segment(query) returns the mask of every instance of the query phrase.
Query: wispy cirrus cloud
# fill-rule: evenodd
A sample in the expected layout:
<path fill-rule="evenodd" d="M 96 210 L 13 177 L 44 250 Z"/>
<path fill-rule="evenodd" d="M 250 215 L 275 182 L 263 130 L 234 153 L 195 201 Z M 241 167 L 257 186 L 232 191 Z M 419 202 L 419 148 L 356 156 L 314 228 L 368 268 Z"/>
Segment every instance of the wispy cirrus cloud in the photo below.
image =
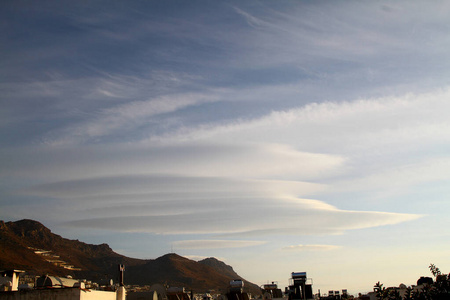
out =
<path fill-rule="evenodd" d="M 182 95 L 163 96 L 158 98 L 145 101 L 135 101 L 102 110 L 98 112 L 96 117 L 80 125 L 67 128 L 61 135 L 66 136 L 70 133 L 82 140 L 100 137 L 108 136 L 113 133 L 117 134 L 117 131 L 129 130 L 152 122 L 151 117 L 167 113 L 172 113 L 185 108 L 209 102 L 213 102 L 218 99 L 210 95 L 192 94 L 184 94 Z M 58 144 L 58 140 L 54 143 Z"/>
<path fill-rule="evenodd" d="M 403 149 L 402 144 L 410 146 L 418 146 L 418 141 L 423 139 L 435 143 L 439 143 L 441 139 L 448 139 L 447 128 L 449 124 L 445 112 L 450 108 L 447 99 L 450 94 L 450 89 L 444 88 L 427 93 L 407 94 L 396 96 L 362 99 L 357 99 L 349 101 L 331 101 L 310 103 L 286 110 L 275 110 L 258 118 L 234 120 L 230 122 L 217 124 L 211 123 L 198 126 L 184 127 L 174 131 L 152 136 L 147 143 L 170 143 L 179 144 L 189 140 L 203 141 L 243 143 L 250 141 L 254 143 L 271 143 L 319 152 L 340 152 L 368 150 L 372 148 L 379 148 L 396 143 L 397 148 L 389 150 Z M 247 90 L 244 94 L 252 94 L 254 90 Z"/>
<path fill-rule="evenodd" d="M 341 246 L 331 245 L 319 244 L 315 244 L 305 245 L 299 244 L 301 245 L 293 245 L 281 248 L 283 249 L 281 250 L 292 251 L 300 251 L 298 252 L 305 251 L 329 251 L 339 249 L 341 248 Z"/>
<path fill-rule="evenodd" d="M 180 241 L 175 241 L 173 244 L 176 248 L 181 249 L 206 249 L 241 248 L 246 247 L 259 246 L 268 242 L 264 241 L 257 241 L 235 240 L 182 240 Z"/>
<path fill-rule="evenodd" d="M 234 10 L 245 19 L 248 25 L 254 28 L 259 28 L 263 26 L 265 22 L 262 20 L 239 8 L 235 6 L 234 5 Z"/>
<path fill-rule="evenodd" d="M 391 167 L 387 167 L 377 172 L 360 178 L 353 178 L 350 180 L 338 180 L 332 186 L 328 186 L 330 192 L 338 193 L 352 191 L 354 192 L 359 191 L 371 192 L 374 196 L 386 195 L 390 193 L 395 194 L 407 194 L 410 188 L 422 184 L 444 181 L 450 177 L 449 166 L 450 168 L 450 161 L 448 157 L 439 155 L 433 158 L 419 159 L 400 166 Z"/>
<path fill-rule="evenodd" d="M 58 128 L 45 128 L 42 135 L 35 136 L 32 142 L 42 140 L 50 142 L 54 140 L 73 139 L 72 144 L 88 138 L 92 135 L 99 136 L 111 134 L 115 130 L 116 134 L 121 131 L 115 127 L 117 122 L 126 128 L 130 128 L 130 114 L 135 106 L 135 113 L 140 117 L 145 113 L 151 115 L 176 111 L 178 106 L 183 107 L 182 101 L 187 102 L 185 106 L 189 106 L 195 96 L 186 92 L 184 100 L 181 95 L 177 94 L 177 90 L 192 81 L 193 77 L 182 72 L 174 72 L 159 70 L 148 72 L 143 76 L 119 74 L 98 69 L 90 66 L 85 67 L 90 70 L 89 75 L 81 78 L 74 78 L 62 71 L 45 70 L 40 76 L 26 82 L 15 82 L 1 83 L 0 88 L 5 96 L 0 101 L 3 105 L 5 111 L 4 118 L 13 124 L 33 122 L 43 117 L 49 122 L 58 122 Z M 205 95 L 198 94 L 199 102 L 205 101 Z M 138 118 L 133 126 L 139 126 Z M 210 99 L 214 99 L 215 95 L 209 94 Z M 114 128 L 108 131 L 109 126 Z M 136 110 L 141 110 L 140 114 Z"/>

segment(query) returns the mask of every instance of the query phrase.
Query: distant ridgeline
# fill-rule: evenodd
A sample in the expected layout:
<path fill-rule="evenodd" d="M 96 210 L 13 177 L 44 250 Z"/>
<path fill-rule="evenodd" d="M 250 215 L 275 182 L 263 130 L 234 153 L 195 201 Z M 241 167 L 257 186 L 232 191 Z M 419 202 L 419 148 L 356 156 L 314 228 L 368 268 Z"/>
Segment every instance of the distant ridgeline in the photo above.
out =
<path fill-rule="evenodd" d="M 199 291 L 207 291 L 212 289 L 221 290 L 226 290 L 231 280 L 238 278 L 243 279 L 235 273 L 232 267 L 214 258 L 208 258 L 198 262 L 185 258 L 173 253 L 151 260 L 138 259 L 126 257 L 115 252 L 106 244 L 94 245 L 81 242 L 77 240 L 69 240 L 53 233 L 39 222 L 27 219 L 14 222 L 8 222 L 0 221 L 0 270 L 11 270 L 16 269 L 25 270 L 27 274 L 36 275 L 46 274 L 60 276 L 71 276 L 75 278 L 84 278 L 94 281 L 104 280 L 108 278 L 118 279 L 118 271 L 117 266 L 121 264 L 126 266 L 126 271 L 124 279 L 125 284 L 148 285 L 159 283 L 190 288 Z M 253 293 L 260 294 L 260 288 L 256 285 L 244 280 L 247 289 Z"/>

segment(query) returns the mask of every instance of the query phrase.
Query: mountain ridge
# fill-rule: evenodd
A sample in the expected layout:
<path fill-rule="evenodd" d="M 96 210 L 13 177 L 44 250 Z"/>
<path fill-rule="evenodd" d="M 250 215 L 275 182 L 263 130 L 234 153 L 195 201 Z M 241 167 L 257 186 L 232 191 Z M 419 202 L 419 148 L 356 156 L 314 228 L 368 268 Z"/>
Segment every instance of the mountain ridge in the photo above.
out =
<path fill-rule="evenodd" d="M 234 279 L 243 279 L 247 288 L 251 293 L 260 293 L 258 286 L 247 281 L 237 274 L 232 267 L 213 257 L 207 258 L 197 262 L 174 253 L 169 253 L 155 259 L 146 259 L 130 258 L 113 251 L 108 244 L 104 243 L 97 245 L 89 244 L 76 240 L 67 239 L 53 233 L 40 222 L 28 219 L 13 222 L 5 222 L 0 220 L 0 269 L 20 269 L 34 275 L 41 275 L 46 274 L 58 276 L 71 276 L 95 281 L 110 278 L 118 279 L 118 264 L 126 265 L 124 284 L 145 285 L 157 283 L 173 286 L 181 286 L 203 292 L 210 290 L 225 291 L 230 281 Z"/>

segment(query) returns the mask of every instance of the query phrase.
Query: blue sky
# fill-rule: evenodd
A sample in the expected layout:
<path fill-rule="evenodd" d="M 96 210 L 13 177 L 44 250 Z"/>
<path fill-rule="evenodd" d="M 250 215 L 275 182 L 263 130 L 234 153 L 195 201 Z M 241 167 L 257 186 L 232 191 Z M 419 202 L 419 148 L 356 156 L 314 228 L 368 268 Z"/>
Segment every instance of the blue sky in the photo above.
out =
<path fill-rule="evenodd" d="M 430 275 L 426 267 L 432 262 L 444 271 L 449 271 L 449 215 L 450 77 L 450 4 L 445 1 L 95 1 L 2 1 L 0 12 L 0 96 L 0 219 L 7 221 L 29 218 L 40 221 L 58 235 L 94 244 L 107 243 L 116 251 L 135 258 L 155 258 L 172 251 L 194 259 L 214 256 L 233 266 L 241 276 L 260 285 L 273 280 L 285 287 L 292 271 L 305 271 L 313 278 L 315 291 L 348 289 L 350 293 L 369 291 L 378 280 L 388 285 L 414 284 L 420 276 Z"/>

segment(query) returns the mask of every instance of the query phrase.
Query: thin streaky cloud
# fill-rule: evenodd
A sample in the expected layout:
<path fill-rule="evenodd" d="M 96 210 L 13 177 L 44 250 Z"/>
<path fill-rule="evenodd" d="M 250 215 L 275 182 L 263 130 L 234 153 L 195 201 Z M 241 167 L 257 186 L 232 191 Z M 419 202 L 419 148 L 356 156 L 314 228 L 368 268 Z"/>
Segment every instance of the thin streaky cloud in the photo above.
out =
<path fill-rule="evenodd" d="M 163 136 L 152 137 L 148 143 L 177 143 L 188 140 L 206 140 L 211 139 L 215 140 L 252 141 L 257 142 L 261 136 L 260 132 L 265 132 L 264 140 L 271 140 L 276 143 L 295 143 L 302 140 L 294 137 L 306 138 L 309 130 L 318 131 L 324 136 L 316 142 L 326 141 L 331 138 L 330 134 L 339 133 L 340 137 L 345 138 L 350 135 L 348 129 L 352 129 L 352 135 L 360 134 L 363 139 L 378 134 L 377 140 L 383 142 L 383 133 L 387 138 L 396 132 L 403 135 L 409 130 L 411 139 L 415 139 L 414 131 L 422 132 L 420 127 L 435 124 L 441 126 L 448 123 L 445 112 L 449 107 L 447 99 L 450 90 L 446 89 L 431 93 L 414 95 L 410 94 L 397 97 L 375 98 L 341 102 L 312 103 L 285 111 L 274 111 L 260 118 L 248 120 L 240 120 L 227 124 L 210 124 L 192 128 L 184 127 L 178 132 L 167 133 Z M 359 127 L 350 127 L 361 122 L 363 119 L 366 123 Z M 434 133 L 445 132 L 444 128 Z M 377 122 L 380 118 L 387 122 Z M 397 126 L 401 120 L 402 127 Z M 322 128 L 329 130 L 320 132 Z M 294 132 L 292 128 L 299 128 Z M 434 109 L 439 107 L 438 112 Z"/>
<path fill-rule="evenodd" d="M 298 245 L 293 245 L 281 248 L 283 249 L 281 250 L 290 251 L 300 251 L 298 252 L 305 251 L 327 251 L 336 250 L 342 248 L 341 246 L 333 245 L 315 244 L 305 245 L 302 244 Z"/>
<path fill-rule="evenodd" d="M 231 248 L 236 248 L 249 247 L 258 246 L 268 243 L 264 241 L 257 241 L 235 240 L 181 240 L 183 241 L 177 241 L 173 242 L 174 246 L 179 249 L 208 249 Z"/>
<path fill-rule="evenodd" d="M 260 28 L 264 26 L 265 24 L 265 22 L 263 20 L 259 19 L 256 17 L 235 6 L 236 7 L 233 7 L 236 12 L 240 15 L 246 20 L 248 25 L 254 28 Z"/>
<path fill-rule="evenodd" d="M 236 199 L 236 204 L 231 203 L 225 206 L 219 206 L 225 199 L 196 203 L 201 208 L 197 211 L 191 202 L 186 201 L 192 208 L 190 212 L 182 212 L 171 215 L 166 213 L 160 215 L 155 211 L 146 215 L 140 211 L 141 206 L 135 207 L 138 212 L 128 216 L 118 215 L 111 217 L 101 217 L 98 212 L 89 218 L 89 213 L 84 212 L 84 216 L 88 218 L 64 222 L 65 226 L 76 228 L 101 228 L 107 230 L 114 230 L 122 232 L 143 232 L 159 234 L 239 234 L 249 232 L 254 234 L 272 230 L 278 230 L 280 234 L 308 235 L 313 234 L 337 234 L 352 230 L 398 224 L 404 222 L 416 220 L 423 216 L 416 214 L 396 213 L 369 211 L 352 211 L 324 208 L 323 206 L 311 205 L 311 201 L 303 201 L 299 199 L 295 202 L 275 198 L 261 202 L 256 199 Z M 219 210 L 210 212 L 200 209 L 205 205 L 214 205 Z M 261 216 L 265 216 L 263 224 L 261 222 Z M 240 202 L 240 210 L 236 210 Z M 183 224 L 182 229 L 178 224 Z M 207 228 L 202 224 L 208 224 Z"/>
<path fill-rule="evenodd" d="M 134 101 L 114 107 L 105 109 L 98 112 L 96 117 L 86 123 L 64 129 L 62 133 L 55 133 L 63 137 L 62 142 L 57 140 L 51 143 L 55 145 L 61 144 L 70 143 L 72 142 L 66 138 L 69 131 L 75 136 L 74 143 L 88 139 L 99 137 L 107 136 L 121 130 L 134 128 L 150 122 L 152 117 L 162 114 L 173 113 L 178 110 L 204 103 L 217 101 L 217 98 L 211 95 L 206 96 L 199 94 L 186 94 L 182 95 L 177 95 L 165 96 L 154 99 L 143 101 Z"/>

